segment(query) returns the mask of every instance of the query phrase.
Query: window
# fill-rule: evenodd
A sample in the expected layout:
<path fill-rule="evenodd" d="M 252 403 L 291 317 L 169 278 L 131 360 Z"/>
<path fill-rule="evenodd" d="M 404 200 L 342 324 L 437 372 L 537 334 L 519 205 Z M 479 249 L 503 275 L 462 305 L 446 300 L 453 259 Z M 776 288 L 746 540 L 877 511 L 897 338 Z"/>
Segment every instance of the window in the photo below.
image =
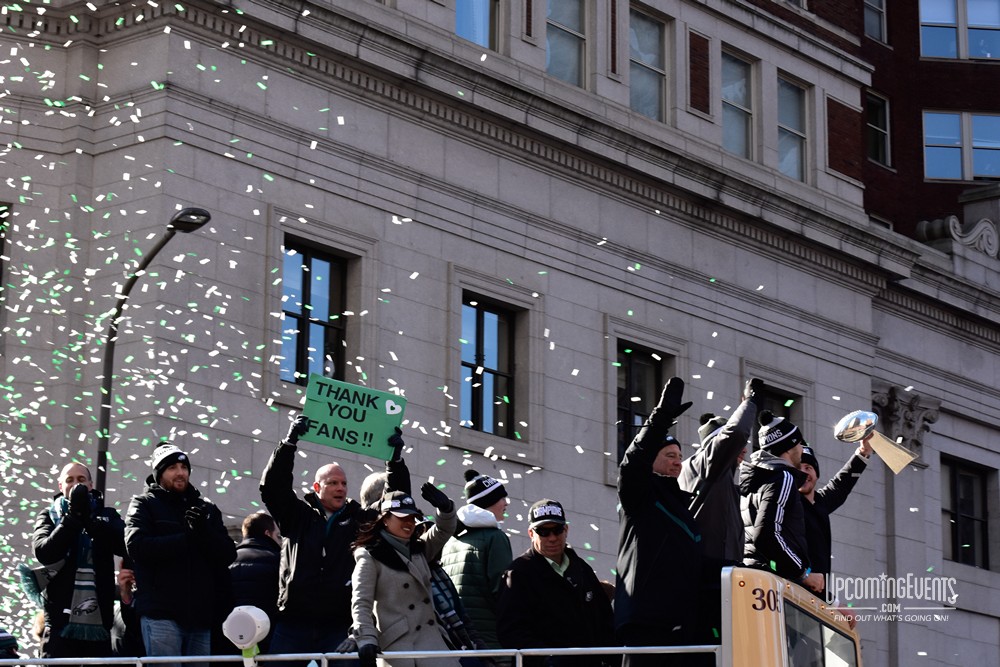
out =
<path fill-rule="evenodd" d="M 547 53 L 546 72 L 568 83 L 578 86 L 583 86 L 585 33 L 584 24 L 584 6 L 582 0 L 548 0 L 547 9 L 546 42 Z"/>
<path fill-rule="evenodd" d="M 981 568 L 988 569 L 987 495 L 987 470 L 973 464 L 943 456 L 941 460 L 942 480 L 941 500 L 942 506 L 942 546 L 945 559 Z"/>
<path fill-rule="evenodd" d="M 988 59 L 1000 58 L 1000 0 L 920 0 L 921 42 L 921 55 L 929 57 Z"/>
<path fill-rule="evenodd" d="M 722 64 L 723 148 L 729 152 L 747 158 L 752 158 L 752 111 L 751 68 L 750 64 L 736 57 L 723 53 Z"/>
<path fill-rule="evenodd" d="M 475 43 L 485 48 L 496 50 L 498 41 L 497 18 L 499 0 L 461 0 L 455 4 L 456 14 L 456 34 L 460 37 Z"/>
<path fill-rule="evenodd" d="M 346 260 L 322 252 L 303 242 L 286 237 L 283 251 L 282 308 L 283 314 L 281 338 L 282 342 L 280 380 L 306 386 L 310 372 L 344 381 L 345 334 L 344 313 L 346 274 Z"/>
<path fill-rule="evenodd" d="M 805 180 L 806 134 L 805 92 L 801 87 L 783 79 L 778 79 L 778 163 L 781 173 L 798 180 Z"/>
<path fill-rule="evenodd" d="M 867 154 L 868 158 L 883 165 L 890 166 L 889 137 L 889 123 L 888 100 L 868 92 L 866 96 L 866 134 Z"/>
<path fill-rule="evenodd" d="M 630 105 L 633 110 L 655 120 L 662 121 L 664 117 L 663 113 L 666 75 L 664 64 L 664 28 L 663 23 L 633 10 L 630 15 Z"/>
<path fill-rule="evenodd" d="M 462 313 L 461 356 L 462 376 L 460 410 L 461 426 L 509 438 L 515 437 L 513 415 L 515 402 L 514 389 L 514 312 L 477 295 L 466 292 L 463 296 Z"/>
<path fill-rule="evenodd" d="M 617 369 L 617 462 L 620 463 L 625 451 L 658 402 L 663 385 L 662 356 L 650 350 L 619 340 L 616 365 Z"/>
<path fill-rule="evenodd" d="M 924 143 L 925 177 L 931 179 L 976 180 L 1000 180 L 1000 116 L 968 113 L 924 112 Z"/>
<path fill-rule="evenodd" d="M 885 0 L 865 0 L 864 5 L 864 25 L 865 35 L 871 38 L 882 42 L 886 42 L 885 13 Z"/>
<path fill-rule="evenodd" d="M 793 604 L 785 600 L 783 605 L 786 629 L 787 653 L 787 664 L 791 667 L 853 667 L 857 665 L 857 647 L 852 639 Z"/>

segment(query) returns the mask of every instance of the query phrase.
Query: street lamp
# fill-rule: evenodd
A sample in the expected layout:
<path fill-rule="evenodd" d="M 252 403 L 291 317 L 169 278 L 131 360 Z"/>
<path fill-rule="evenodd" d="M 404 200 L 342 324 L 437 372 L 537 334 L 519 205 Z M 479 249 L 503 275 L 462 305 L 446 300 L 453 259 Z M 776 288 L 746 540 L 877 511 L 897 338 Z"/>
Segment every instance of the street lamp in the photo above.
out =
<path fill-rule="evenodd" d="M 118 299 L 106 333 L 103 357 L 103 373 L 100 400 L 99 425 L 97 459 L 97 471 L 95 486 L 103 495 L 106 485 L 107 457 L 110 434 L 110 422 L 111 418 L 114 358 L 114 352 L 118 331 L 118 324 L 130 292 L 149 264 L 177 232 L 187 233 L 197 230 L 210 221 L 211 217 L 209 212 L 200 208 L 184 208 L 176 213 L 167 225 L 167 231 L 144 257 L 137 268 L 129 277 Z"/>

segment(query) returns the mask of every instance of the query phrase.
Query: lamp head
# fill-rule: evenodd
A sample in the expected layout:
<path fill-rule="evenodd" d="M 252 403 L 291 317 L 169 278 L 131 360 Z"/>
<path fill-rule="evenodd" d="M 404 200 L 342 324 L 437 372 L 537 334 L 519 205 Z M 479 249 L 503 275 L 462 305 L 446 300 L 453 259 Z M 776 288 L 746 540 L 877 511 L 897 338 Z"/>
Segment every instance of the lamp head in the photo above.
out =
<path fill-rule="evenodd" d="M 179 211 L 173 216 L 168 225 L 168 228 L 181 232 L 188 233 L 197 230 L 209 222 L 211 218 L 211 214 L 207 210 L 199 208 L 189 207 Z"/>

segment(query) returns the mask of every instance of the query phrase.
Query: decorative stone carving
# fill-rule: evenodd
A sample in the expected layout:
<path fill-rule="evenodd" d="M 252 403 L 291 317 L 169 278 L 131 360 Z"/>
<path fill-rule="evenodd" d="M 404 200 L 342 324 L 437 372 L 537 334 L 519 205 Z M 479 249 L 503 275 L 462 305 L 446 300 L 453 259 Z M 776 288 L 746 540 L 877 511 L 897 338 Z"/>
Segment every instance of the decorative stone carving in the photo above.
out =
<path fill-rule="evenodd" d="M 940 401 L 923 398 L 919 395 L 898 386 L 889 386 L 886 390 L 872 392 L 873 411 L 878 415 L 880 430 L 885 436 L 897 442 L 919 455 L 921 454 L 924 434 L 930 432 L 930 425 L 936 422 L 939 417 Z"/>
<path fill-rule="evenodd" d="M 922 241 L 927 242 L 946 238 L 950 238 L 963 245 L 984 253 L 991 257 L 997 257 L 1000 249 L 1000 239 L 996 225 L 991 219 L 983 218 L 971 225 L 967 224 L 963 226 L 957 217 L 952 215 L 945 218 L 919 222 L 916 230 L 917 238 Z"/>

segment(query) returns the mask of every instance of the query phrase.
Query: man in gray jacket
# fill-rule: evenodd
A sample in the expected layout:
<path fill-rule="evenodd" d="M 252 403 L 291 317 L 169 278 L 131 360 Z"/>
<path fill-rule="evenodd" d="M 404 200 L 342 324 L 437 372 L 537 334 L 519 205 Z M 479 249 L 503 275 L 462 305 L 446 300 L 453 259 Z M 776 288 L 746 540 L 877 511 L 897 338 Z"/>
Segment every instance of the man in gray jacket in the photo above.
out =
<path fill-rule="evenodd" d="M 694 496 L 690 508 L 700 531 L 704 553 L 704 594 L 700 596 L 698 627 L 707 629 L 710 634 L 702 639 L 707 643 L 718 643 L 721 630 L 721 585 L 720 578 L 722 566 L 742 564 L 744 545 L 744 528 L 740 508 L 740 496 L 735 477 L 738 465 L 742 462 L 746 446 L 755 423 L 763 381 L 755 378 L 746 383 L 741 404 L 735 409 L 728 420 L 710 413 L 701 415 L 699 428 L 700 446 L 697 452 L 683 461 L 678 481 L 680 488 Z"/>
<path fill-rule="evenodd" d="M 746 383 L 741 404 L 735 409 L 728 421 L 711 413 L 703 414 L 700 419 L 701 425 L 699 429 L 700 445 L 697 452 L 683 461 L 678 481 L 680 488 L 694 496 L 691 509 L 700 529 L 705 556 L 719 566 L 743 563 L 744 530 L 740 509 L 740 498 L 735 476 L 756 420 L 759 399 L 757 393 L 764 387 L 761 379 L 751 379 Z"/>

